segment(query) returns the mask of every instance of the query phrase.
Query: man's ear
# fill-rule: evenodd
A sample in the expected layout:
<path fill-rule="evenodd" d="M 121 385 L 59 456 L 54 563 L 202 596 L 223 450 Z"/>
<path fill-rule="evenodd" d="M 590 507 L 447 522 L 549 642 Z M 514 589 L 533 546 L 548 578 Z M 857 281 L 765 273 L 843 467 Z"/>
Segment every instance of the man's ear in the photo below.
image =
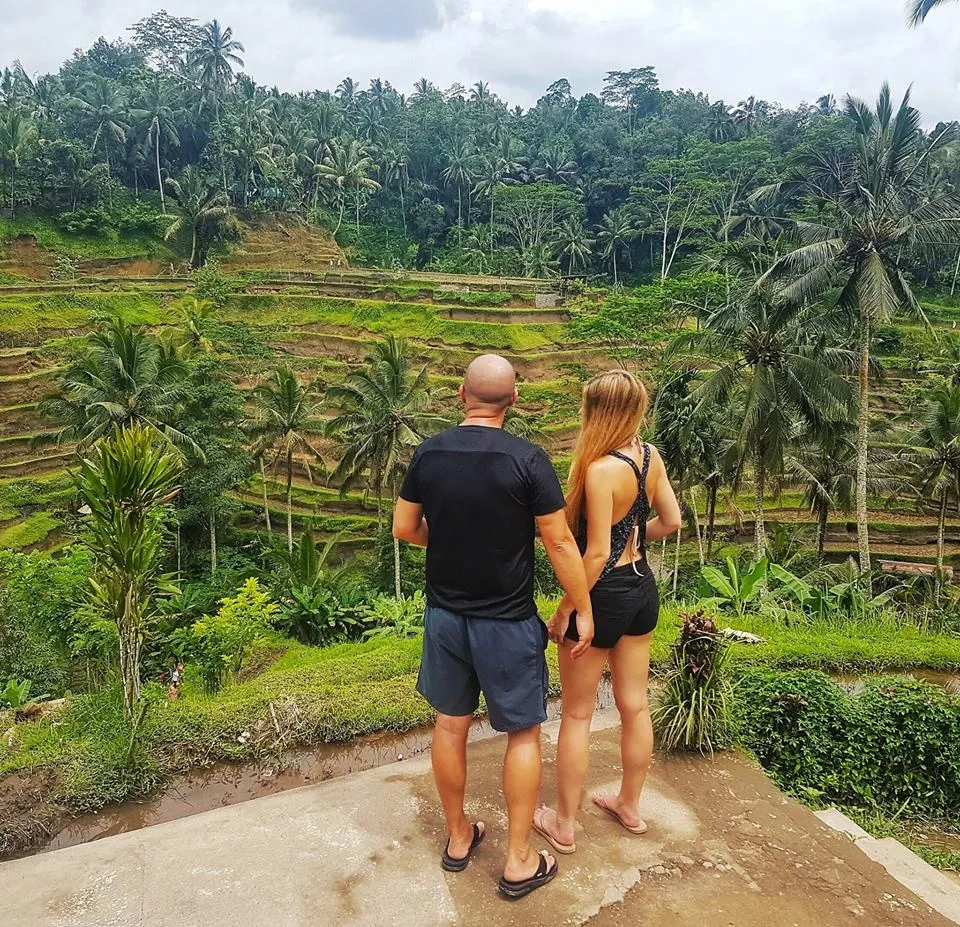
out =
<path fill-rule="evenodd" d="M 466 404 L 466 393 L 465 384 L 461 384 L 459 391 L 459 397 L 462 403 Z"/>
<path fill-rule="evenodd" d="M 519 398 L 519 391 L 515 388 L 512 395 L 509 405 L 511 407 L 515 406 Z"/>

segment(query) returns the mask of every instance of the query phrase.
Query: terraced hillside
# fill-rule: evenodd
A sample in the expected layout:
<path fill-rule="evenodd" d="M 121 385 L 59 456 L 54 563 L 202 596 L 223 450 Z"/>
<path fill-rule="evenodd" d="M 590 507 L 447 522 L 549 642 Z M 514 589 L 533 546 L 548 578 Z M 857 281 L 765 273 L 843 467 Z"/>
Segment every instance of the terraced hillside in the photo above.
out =
<path fill-rule="evenodd" d="M 585 375 L 612 365 L 601 351 L 569 342 L 566 309 L 538 307 L 537 294 L 553 288 L 549 281 L 384 272 L 348 267 L 344 254 L 327 238 L 298 224 L 260 218 L 225 262 L 235 286 L 219 316 L 226 341 L 221 349 L 237 358 L 234 375 L 238 385 L 250 390 L 279 365 L 291 365 L 304 380 L 335 384 L 362 360 L 372 342 L 389 333 L 407 338 L 416 357 L 429 365 L 438 408 L 455 413 L 455 391 L 465 364 L 480 351 L 495 350 L 512 359 L 521 376 L 521 407 L 529 426 L 562 467 L 576 433 L 580 385 Z M 161 329 L 177 316 L 173 307 L 193 286 L 190 278 L 164 271 L 156 257 L 117 259 L 106 272 L 100 260 L 79 265 L 78 280 L 64 283 L 38 279 L 49 256 L 30 239 L 19 239 L 0 252 L 9 282 L 0 286 L 0 547 L 53 550 L 67 541 L 74 522 L 74 499 L 67 470 L 73 450 L 58 446 L 36 403 L 54 389 L 57 375 L 95 322 L 113 314 L 132 322 Z M 310 525 L 321 537 L 339 533 L 345 545 L 369 544 L 377 533 L 377 512 L 372 502 L 311 481 L 302 462 L 297 466 L 294 519 L 300 526 Z M 879 507 L 871 519 L 878 555 L 933 560 L 936 535 L 936 516 L 920 512 L 905 498 L 892 507 Z M 874 395 L 875 408 L 893 420 L 925 374 L 923 357 L 933 354 L 933 334 L 919 326 L 904 323 L 899 356 L 885 358 L 887 370 Z M 751 532 L 750 500 L 724 504 L 716 519 L 722 538 L 735 540 Z M 239 496 L 238 531 L 264 528 L 263 486 L 258 479 Z M 840 556 L 855 551 L 855 532 L 842 514 L 828 524 L 827 551 Z M 769 519 L 786 523 L 810 521 L 796 492 L 769 501 Z M 267 473 L 267 492 L 274 530 L 282 530 L 285 515 L 280 473 Z M 930 303 L 927 307 L 935 329 L 950 330 L 960 317 L 960 306 Z M 948 521 L 947 556 L 960 559 L 960 518 Z M 334 463 L 334 449 L 317 438 L 321 451 Z M 18 263 L 23 254 L 31 255 L 27 267 Z"/>

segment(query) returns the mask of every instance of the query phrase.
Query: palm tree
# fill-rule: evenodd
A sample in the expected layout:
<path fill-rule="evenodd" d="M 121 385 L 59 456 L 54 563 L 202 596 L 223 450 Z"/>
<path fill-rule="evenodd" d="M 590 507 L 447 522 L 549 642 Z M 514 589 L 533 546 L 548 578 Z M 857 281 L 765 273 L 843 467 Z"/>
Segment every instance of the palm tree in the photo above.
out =
<path fill-rule="evenodd" d="M 634 221 L 625 207 L 620 207 L 604 216 L 597 230 L 597 242 L 602 245 L 601 255 L 608 263 L 612 264 L 614 287 L 619 285 L 617 257 L 620 252 L 626 252 L 629 257 L 630 244 L 638 235 Z"/>
<path fill-rule="evenodd" d="M 161 146 L 165 144 L 177 146 L 180 142 L 173 105 L 173 94 L 171 86 L 159 75 L 155 75 L 152 81 L 145 90 L 139 107 L 132 112 L 132 116 L 146 126 L 146 143 L 154 149 L 154 153 L 157 181 L 161 199 L 161 213 L 166 213 L 164 182 L 161 170 Z"/>
<path fill-rule="evenodd" d="M 223 28 L 216 18 L 200 28 L 197 44 L 187 55 L 187 64 L 198 80 L 204 99 L 212 101 L 215 115 L 218 119 L 221 98 L 234 79 L 234 67 L 243 68 L 244 62 L 240 56 L 245 50 L 241 43 L 233 39 L 232 27 Z"/>
<path fill-rule="evenodd" d="M 293 552 L 293 480 L 294 458 L 298 452 L 323 464 L 321 455 L 308 436 L 320 433 L 324 427 L 319 417 L 319 406 L 315 399 L 315 388 L 303 386 L 290 368 L 281 368 L 274 373 L 269 384 L 257 387 L 252 394 L 261 415 L 261 420 L 256 430 L 260 439 L 260 447 L 274 449 L 274 463 L 285 460 L 287 478 L 286 489 L 288 552 Z M 310 467 L 307 461 L 308 476 L 312 479 Z"/>
<path fill-rule="evenodd" d="M 707 371 L 706 379 L 693 395 L 715 405 L 735 410 L 731 415 L 733 445 L 731 451 L 737 462 L 736 471 L 739 476 L 748 463 L 752 464 L 755 492 L 755 554 L 758 561 L 765 554 L 764 500 L 770 480 L 777 481 L 784 469 L 785 455 L 798 422 L 816 425 L 828 418 L 842 418 L 849 405 L 850 388 L 842 375 L 846 352 L 826 346 L 821 321 L 810 311 L 774 299 L 769 287 L 752 287 L 741 282 L 730 302 L 710 315 L 704 330 L 687 335 L 678 342 L 676 350 L 691 350 L 697 364 Z"/>
<path fill-rule="evenodd" d="M 81 448 L 87 448 L 112 433 L 115 428 L 137 424 L 154 428 L 173 444 L 197 448 L 177 425 L 187 391 L 189 371 L 176 347 L 139 328 L 115 319 L 105 330 L 92 333 L 87 340 L 87 348 L 82 358 L 67 371 L 59 382 L 59 394 L 40 402 L 40 413 L 63 426 L 57 436 L 58 442 L 72 441 Z"/>
<path fill-rule="evenodd" d="M 187 166 L 179 179 L 170 179 L 166 182 L 179 210 L 179 215 L 165 215 L 166 219 L 171 220 L 164 237 L 167 241 L 188 229 L 191 236 L 190 264 L 195 267 L 204 263 L 204 246 L 230 212 L 229 200 L 225 194 L 208 185 L 199 168 L 192 164 Z"/>
<path fill-rule="evenodd" d="M 945 527 L 947 511 L 951 500 L 960 506 L 960 388 L 950 383 L 942 383 L 933 389 L 926 399 L 919 423 L 919 429 L 911 429 L 909 433 L 903 436 L 902 443 L 907 458 L 915 468 L 917 493 L 922 497 L 931 498 L 938 506 L 938 530 L 937 545 L 938 595 L 943 572 Z"/>
<path fill-rule="evenodd" d="M 134 422 L 115 430 L 98 445 L 90 457 L 82 461 L 74 481 L 90 513 L 87 520 L 96 565 L 90 578 L 90 603 L 95 612 L 117 626 L 125 716 L 133 721 L 140 701 L 140 657 L 159 596 L 177 591 L 170 578 L 162 573 L 161 566 L 165 533 L 162 521 L 155 516 L 177 496 L 176 481 L 183 467 L 181 456 L 156 438 L 156 430 Z"/>
<path fill-rule="evenodd" d="M 545 242 L 529 245 L 521 255 L 521 260 L 526 277 L 543 279 L 555 276 L 558 271 L 558 262 L 555 256 L 553 246 Z"/>
<path fill-rule="evenodd" d="M 566 258 L 568 273 L 574 273 L 578 267 L 586 267 L 596 242 L 579 221 L 571 217 L 563 222 L 558 229 L 555 245 L 557 255 L 561 258 Z"/>
<path fill-rule="evenodd" d="M 462 236 L 462 195 L 463 185 L 467 186 L 469 200 L 470 190 L 472 182 L 472 170 L 475 158 L 473 148 L 468 142 L 454 140 L 449 148 L 444 153 L 447 164 L 441 175 L 446 184 L 456 184 L 458 196 L 458 241 Z"/>
<path fill-rule="evenodd" d="M 81 110 L 89 114 L 96 125 L 91 150 L 95 152 L 102 138 L 105 158 L 108 168 L 111 168 L 110 146 L 111 140 L 120 144 L 125 143 L 128 126 L 125 121 L 126 96 L 124 91 L 116 82 L 94 73 L 81 88 L 76 102 Z"/>
<path fill-rule="evenodd" d="M 359 222 L 361 195 L 364 190 L 375 191 L 380 189 L 380 184 L 369 176 L 375 166 L 373 160 L 355 138 L 347 137 L 331 143 L 330 152 L 316 168 L 317 175 L 336 190 L 340 205 L 339 219 L 334 234 L 338 232 L 342 224 L 345 208 L 347 190 L 352 190 L 355 196 L 356 216 L 356 229 L 359 236 Z"/>
<path fill-rule="evenodd" d="M 911 26 L 918 26 L 924 22 L 927 16 L 931 11 L 947 2 L 952 2 L 952 0 L 909 0 L 908 10 Z"/>
<path fill-rule="evenodd" d="M 747 136 L 751 135 L 767 111 L 767 104 L 751 95 L 746 100 L 740 101 L 731 114 L 734 124 L 744 127 Z"/>
<path fill-rule="evenodd" d="M 7 184 L 10 198 L 11 216 L 16 212 L 16 182 L 18 172 L 24 160 L 30 155 L 37 138 L 36 125 L 19 110 L 10 108 L 0 116 L 0 161 Z"/>
<path fill-rule="evenodd" d="M 729 140 L 736 135 L 734 120 L 724 101 L 719 101 L 711 107 L 707 122 L 707 135 L 712 142 L 721 143 Z"/>
<path fill-rule="evenodd" d="M 329 389 L 327 397 L 338 413 L 327 425 L 326 434 L 338 442 L 342 449 L 342 458 L 332 477 L 345 493 L 360 480 L 366 479 L 374 491 L 380 514 L 385 489 L 395 498 L 413 450 L 432 431 L 446 424 L 444 420 L 427 412 L 432 397 L 429 392 L 427 366 L 412 371 L 406 341 L 392 336 L 375 345 L 366 358 L 365 369 L 349 376 L 343 384 Z M 398 598 L 400 594 L 400 571 L 399 544 L 395 543 L 395 585 Z"/>
<path fill-rule="evenodd" d="M 203 300 L 190 296 L 180 300 L 173 306 L 179 310 L 181 327 L 183 334 L 183 343 L 188 350 L 192 352 L 213 353 L 214 345 L 211 335 L 211 330 L 216 320 L 216 306 L 208 300 Z"/>
<path fill-rule="evenodd" d="M 956 125 L 942 127 L 928 140 L 922 130 L 920 113 L 910 105 L 909 90 L 898 107 L 893 106 L 889 85 L 883 85 L 874 111 L 860 100 L 848 98 L 845 111 L 856 132 L 856 145 L 849 155 L 813 150 L 802 151 L 796 158 L 793 177 L 756 193 L 757 200 L 782 192 L 808 197 L 824 217 L 819 221 L 781 220 L 799 246 L 775 263 L 770 276 L 792 275 L 796 278 L 783 289 L 782 297 L 803 304 L 838 290 L 837 307 L 858 319 L 859 375 L 858 463 L 856 500 L 860 570 L 869 579 L 871 566 L 868 521 L 869 382 L 872 327 L 904 310 L 924 317 L 903 266 L 904 253 L 918 247 L 931 248 L 953 245 L 960 239 L 960 198 L 950 193 L 930 195 L 923 187 L 924 169 L 932 155 L 957 139 Z"/>

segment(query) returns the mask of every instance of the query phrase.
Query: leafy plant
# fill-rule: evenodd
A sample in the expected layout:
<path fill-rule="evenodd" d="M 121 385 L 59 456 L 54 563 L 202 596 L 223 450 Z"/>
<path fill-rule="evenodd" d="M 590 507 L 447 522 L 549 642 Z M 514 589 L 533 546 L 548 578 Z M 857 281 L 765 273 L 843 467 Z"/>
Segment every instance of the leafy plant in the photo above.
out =
<path fill-rule="evenodd" d="M 702 612 L 681 614 L 683 625 L 672 651 L 672 665 L 652 708 L 653 723 L 663 747 L 669 752 L 681 749 L 711 752 L 730 743 L 733 731 L 732 687 L 728 677 L 729 643 L 718 631 L 715 621 Z"/>
<path fill-rule="evenodd" d="M 364 637 L 370 639 L 398 638 L 405 639 L 416 637 L 423 632 L 426 601 L 423 593 L 418 591 L 409 597 L 378 596 L 366 609 L 366 618 L 375 626 L 364 633 Z"/>
<path fill-rule="evenodd" d="M 25 680 L 19 681 L 11 679 L 6 682 L 5 686 L 0 692 L 0 705 L 16 710 L 20 710 L 36 699 L 28 699 L 32 684 L 30 680 Z"/>
<path fill-rule="evenodd" d="M 750 605 L 759 599 L 763 591 L 768 572 L 768 559 L 763 558 L 755 563 L 745 572 L 740 569 L 732 556 L 726 559 L 726 572 L 712 565 L 706 565 L 701 568 L 701 576 L 707 585 L 715 594 L 703 602 L 703 608 L 724 608 L 732 610 L 742 616 Z"/>

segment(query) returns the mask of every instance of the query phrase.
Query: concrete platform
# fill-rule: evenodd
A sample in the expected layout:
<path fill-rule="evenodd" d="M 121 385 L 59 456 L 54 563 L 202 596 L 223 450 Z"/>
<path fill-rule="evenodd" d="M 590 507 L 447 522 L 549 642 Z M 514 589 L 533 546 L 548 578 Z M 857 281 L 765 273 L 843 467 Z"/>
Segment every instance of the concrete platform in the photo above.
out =
<path fill-rule="evenodd" d="M 808 810 L 780 793 L 757 767 L 738 754 L 724 755 L 713 761 L 693 757 L 657 761 L 643 802 L 650 833 L 634 838 L 587 803 L 576 855 L 561 859 L 561 876 L 550 886 L 518 904 L 499 900 L 495 887 L 503 862 L 505 823 L 500 786 L 502 738 L 471 745 L 470 812 L 488 823 L 489 837 L 466 873 L 446 876 L 439 867 L 443 830 L 426 757 L 44 855 L 0 864 L 0 926 L 5 927 L 268 927 L 511 927 L 666 924 L 675 927 L 866 927 L 949 927 L 949 923 L 870 860 L 847 837 L 831 830 Z M 589 790 L 604 789 L 617 783 L 618 733 L 615 716 L 601 719 L 594 740 Z M 557 725 L 546 727 L 545 759 L 552 764 Z M 543 798 L 553 799 L 549 764 Z"/>

